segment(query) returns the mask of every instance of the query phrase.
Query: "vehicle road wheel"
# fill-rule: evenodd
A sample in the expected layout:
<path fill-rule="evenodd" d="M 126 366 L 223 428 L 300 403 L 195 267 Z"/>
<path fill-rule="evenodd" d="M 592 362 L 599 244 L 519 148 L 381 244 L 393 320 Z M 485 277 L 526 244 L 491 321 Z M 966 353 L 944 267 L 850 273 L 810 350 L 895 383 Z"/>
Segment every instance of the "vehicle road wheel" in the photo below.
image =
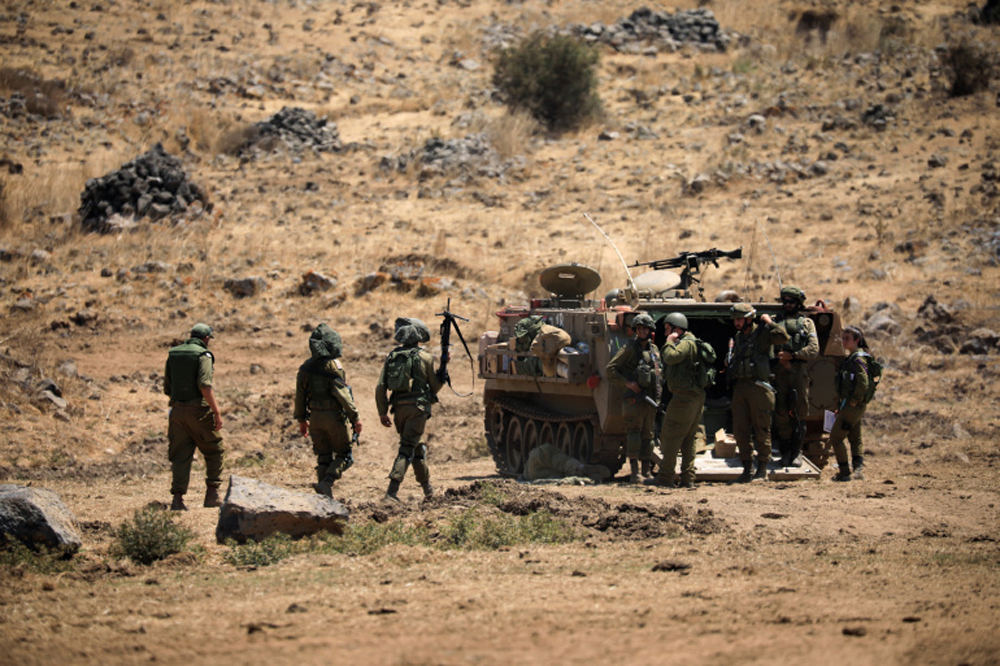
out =
<path fill-rule="evenodd" d="M 532 419 L 527 419 L 524 424 L 523 435 L 524 446 L 523 449 L 524 461 L 526 461 L 532 449 L 539 445 L 539 427 L 538 422 Z"/>
<path fill-rule="evenodd" d="M 566 455 L 573 456 L 573 429 L 571 424 L 564 422 L 559 424 L 556 434 L 555 441 L 556 446 Z"/>
<path fill-rule="evenodd" d="M 549 422 L 542 422 L 539 431 L 539 444 L 551 444 L 555 445 L 557 443 L 555 433 L 555 428 L 553 423 Z"/>
<path fill-rule="evenodd" d="M 573 432 L 572 457 L 585 463 L 589 462 L 593 452 L 593 433 L 591 425 L 586 422 L 580 422 L 576 424 Z"/>
<path fill-rule="evenodd" d="M 505 441 L 507 455 L 506 458 L 508 467 L 514 474 L 518 474 L 522 472 L 526 455 L 524 436 L 524 427 L 520 417 L 512 415 L 507 425 Z"/>

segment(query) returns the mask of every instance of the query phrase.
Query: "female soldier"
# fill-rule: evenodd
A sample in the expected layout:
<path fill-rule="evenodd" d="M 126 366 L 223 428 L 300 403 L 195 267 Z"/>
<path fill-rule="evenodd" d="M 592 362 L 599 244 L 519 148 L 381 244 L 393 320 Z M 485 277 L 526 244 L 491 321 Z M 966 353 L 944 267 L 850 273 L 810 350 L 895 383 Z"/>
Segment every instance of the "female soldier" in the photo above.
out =
<path fill-rule="evenodd" d="M 863 449 L 861 421 L 866 409 L 867 402 L 870 397 L 869 389 L 871 381 L 870 368 L 871 357 L 863 332 L 855 326 L 848 326 L 842 332 L 843 345 L 848 355 L 840 364 L 836 377 L 836 388 L 840 404 L 836 419 L 831 430 L 829 441 L 833 448 L 839 467 L 839 473 L 834 477 L 834 481 L 851 481 L 852 473 L 844 440 L 846 436 L 850 444 L 854 475 L 854 479 L 863 479 Z"/>

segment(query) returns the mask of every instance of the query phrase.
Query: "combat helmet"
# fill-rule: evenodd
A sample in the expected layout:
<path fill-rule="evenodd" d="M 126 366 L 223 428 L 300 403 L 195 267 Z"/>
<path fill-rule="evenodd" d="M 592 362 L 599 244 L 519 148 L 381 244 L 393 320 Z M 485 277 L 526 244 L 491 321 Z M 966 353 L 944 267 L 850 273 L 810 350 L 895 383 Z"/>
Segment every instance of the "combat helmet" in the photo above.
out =
<path fill-rule="evenodd" d="M 664 322 L 674 327 L 680 328 L 686 331 L 689 330 L 688 322 L 687 318 L 683 313 L 673 312 L 665 316 Z"/>
<path fill-rule="evenodd" d="M 801 308 L 804 304 L 806 299 L 806 295 L 803 290 L 795 286 L 789 285 L 781 288 L 780 293 L 780 298 L 783 302 L 786 299 L 791 299 L 797 302 Z"/>
<path fill-rule="evenodd" d="M 643 326 L 651 330 L 655 330 L 656 327 L 653 318 L 649 315 L 645 313 L 640 313 L 634 317 L 631 322 L 631 326 L 634 328 L 638 326 Z"/>
<path fill-rule="evenodd" d="M 755 310 L 751 304 L 747 303 L 737 303 L 732 306 L 730 310 L 730 314 L 733 319 L 740 318 L 751 318 L 755 315 Z"/>

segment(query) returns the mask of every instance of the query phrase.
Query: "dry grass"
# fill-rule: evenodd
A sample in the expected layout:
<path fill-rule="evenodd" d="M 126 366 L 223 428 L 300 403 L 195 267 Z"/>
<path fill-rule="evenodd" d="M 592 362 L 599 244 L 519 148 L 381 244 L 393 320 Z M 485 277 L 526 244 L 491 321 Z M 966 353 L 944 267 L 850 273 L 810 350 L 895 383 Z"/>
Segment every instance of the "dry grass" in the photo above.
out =
<path fill-rule="evenodd" d="M 14 93 L 19 93 L 25 97 L 25 107 L 28 113 L 48 119 L 60 116 L 66 103 L 66 86 L 64 82 L 59 80 L 47 80 L 42 78 L 30 69 L 17 69 L 3 66 L 0 70 L 0 96 L 8 97 Z"/>

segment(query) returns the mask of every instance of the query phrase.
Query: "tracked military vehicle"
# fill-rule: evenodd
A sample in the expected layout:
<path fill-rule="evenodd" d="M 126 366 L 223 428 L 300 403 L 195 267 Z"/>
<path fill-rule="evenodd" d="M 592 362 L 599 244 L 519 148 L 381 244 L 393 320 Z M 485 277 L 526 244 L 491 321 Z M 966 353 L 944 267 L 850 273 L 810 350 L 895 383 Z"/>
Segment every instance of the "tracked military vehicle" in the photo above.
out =
<path fill-rule="evenodd" d="M 742 257 L 741 249 L 725 252 L 714 249 L 632 266 L 652 269 L 635 277 L 625 288 L 612 290 L 602 299 L 587 298 L 603 283 L 597 271 L 577 263 L 561 264 L 542 270 L 539 280 L 550 296 L 519 306 L 509 306 L 496 313 L 499 320 L 497 330 L 484 332 L 479 341 L 479 376 L 484 380 L 485 432 L 488 445 L 500 473 L 511 477 L 521 473 L 531 448 L 550 441 L 575 458 L 617 470 L 623 465 L 625 436 L 621 391 L 605 377 L 605 365 L 632 336 L 631 319 L 643 311 L 656 320 L 655 342 L 659 345 L 665 339 L 662 318 L 672 311 L 685 314 L 693 334 L 713 345 L 717 356 L 717 381 L 708 388 L 703 422 L 710 442 L 719 428 L 731 432 L 730 391 L 724 370 L 733 328 L 730 312 L 736 294 L 724 293 L 712 303 L 705 300 L 698 276 L 703 264 Z M 804 454 L 820 467 L 827 462 L 823 436 L 824 410 L 835 410 L 834 375 L 844 351 L 841 345 L 839 316 L 820 301 L 803 312 L 816 323 L 821 355 L 809 363 L 811 388 Z M 543 367 L 529 347 L 544 322 L 569 334 L 571 342 Z M 759 315 L 781 313 L 779 302 L 753 303 Z"/>

